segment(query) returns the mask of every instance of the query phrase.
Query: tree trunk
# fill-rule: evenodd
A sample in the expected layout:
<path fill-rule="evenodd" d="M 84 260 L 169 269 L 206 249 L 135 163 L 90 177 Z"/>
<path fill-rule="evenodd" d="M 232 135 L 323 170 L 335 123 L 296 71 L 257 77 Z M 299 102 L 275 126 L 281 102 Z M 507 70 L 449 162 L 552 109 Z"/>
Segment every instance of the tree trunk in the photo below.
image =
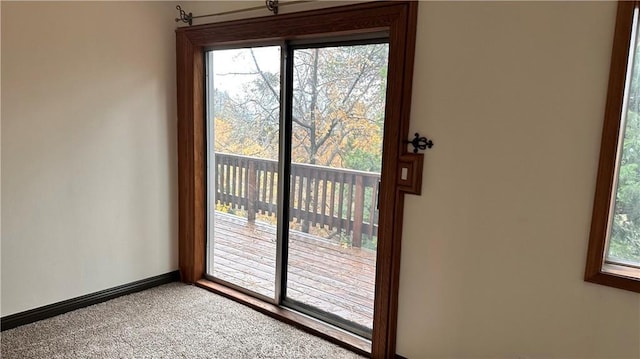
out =
<path fill-rule="evenodd" d="M 309 151 L 309 163 L 315 165 L 317 161 L 317 154 L 318 150 L 316 133 L 317 129 L 316 124 L 316 118 L 318 94 L 318 48 L 312 50 L 313 58 L 313 62 L 311 82 L 311 88 L 312 94 L 309 111 L 310 111 L 309 118 L 310 134 L 309 138 L 310 142 Z M 313 208 L 316 201 L 315 197 L 316 195 L 313 190 L 314 186 L 314 180 L 309 179 L 307 183 L 309 187 L 307 191 L 308 197 L 304 199 L 309 203 L 309 208 Z M 301 230 L 305 233 L 309 233 L 310 225 L 309 221 L 306 217 L 301 224 Z"/>

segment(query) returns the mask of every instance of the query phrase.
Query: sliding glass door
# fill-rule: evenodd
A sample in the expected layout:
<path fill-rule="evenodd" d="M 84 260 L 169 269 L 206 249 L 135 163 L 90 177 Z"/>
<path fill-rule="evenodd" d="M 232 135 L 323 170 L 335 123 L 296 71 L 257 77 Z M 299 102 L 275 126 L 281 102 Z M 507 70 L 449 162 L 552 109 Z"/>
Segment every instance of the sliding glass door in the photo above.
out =
<path fill-rule="evenodd" d="M 372 327 L 375 286 L 375 272 L 377 229 L 377 194 L 380 177 L 384 120 L 388 47 L 386 42 L 360 45 L 292 47 L 292 97 L 291 162 L 289 208 L 288 251 L 284 302 L 288 305 L 308 314 L 316 315 L 326 321 L 349 329 L 364 336 L 368 336 Z"/>
<path fill-rule="evenodd" d="M 207 180 L 208 196 L 207 273 L 210 278 L 244 292 L 309 315 L 365 337 L 371 337 L 375 288 L 376 251 L 378 232 L 378 196 L 382 158 L 388 55 L 388 45 L 384 39 L 366 41 L 299 43 L 286 43 L 279 46 L 250 47 L 209 51 L 207 57 Z"/>
<path fill-rule="evenodd" d="M 280 80 L 281 49 L 279 45 L 211 51 L 207 53 L 206 69 L 207 81 L 207 144 L 208 240 L 207 273 L 220 281 L 264 297 L 273 300 L 276 292 L 276 272 L 278 188 L 280 116 Z"/>

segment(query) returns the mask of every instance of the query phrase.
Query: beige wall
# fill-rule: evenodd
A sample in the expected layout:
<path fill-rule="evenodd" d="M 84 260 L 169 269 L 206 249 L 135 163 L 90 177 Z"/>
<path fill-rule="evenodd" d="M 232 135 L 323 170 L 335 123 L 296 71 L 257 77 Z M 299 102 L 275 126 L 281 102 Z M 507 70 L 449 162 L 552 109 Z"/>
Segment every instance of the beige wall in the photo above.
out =
<path fill-rule="evenodd" d="M 487 2 L 425 2 L 420 4 L 411 130 L 429 135 L 437 145 L 426 154 L 423 195 L 407 197 L 401 278 L 398 353 L 411 358 L 640 358 L 640 294 L 582 282 L 615 15 L 615 2 L 551 2 L 529 3 Z M 2 316 L 170 270 L 176 267 L 174 55 L 173 3 L 40 5 L 2 3 L 2 11 L 2 222 Z M 182 3 L 196 14 L 242 6 L 237 3 Z"/>
<path fill-rule="evenodd" d="M 164 273 L 177 269 L 177 150 L 176 143 L 174 6 L 169 3 L 39 3 L 2 1 L 2 243 L 2 316 L 7 315 Z"/>
<path fill-rule="evenodd" d="M 420 4 L 411 128 L 433 137 L 436 146 L 426 154 L 422 197 L 407 197 L 401 276 L 398 351 L 411 358 L 640 358 L 640 294 L 582 282 L 598 158 L 616 6 L 615 2 L 549 2 L 529 3 L 489 2 L 429 2 Z"/>

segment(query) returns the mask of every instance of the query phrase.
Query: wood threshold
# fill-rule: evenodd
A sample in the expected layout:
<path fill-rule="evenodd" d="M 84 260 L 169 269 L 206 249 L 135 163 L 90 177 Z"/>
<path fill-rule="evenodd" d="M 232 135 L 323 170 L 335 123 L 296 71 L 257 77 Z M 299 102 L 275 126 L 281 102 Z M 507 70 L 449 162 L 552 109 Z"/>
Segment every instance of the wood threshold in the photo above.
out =
<path fill-rule="evenodd" d="M 200 279 L 195 282 L 195 285 L 245 305 L 251 308 L 278 320 L 294 326 L 311 334 L 322 338 L 351 351 L 367 357 L 371 357 L 371 342 L 365 339 L 330 325 L 287 308 L 278 306 L 264 301 L 244 293 L 206 279 Z"/>

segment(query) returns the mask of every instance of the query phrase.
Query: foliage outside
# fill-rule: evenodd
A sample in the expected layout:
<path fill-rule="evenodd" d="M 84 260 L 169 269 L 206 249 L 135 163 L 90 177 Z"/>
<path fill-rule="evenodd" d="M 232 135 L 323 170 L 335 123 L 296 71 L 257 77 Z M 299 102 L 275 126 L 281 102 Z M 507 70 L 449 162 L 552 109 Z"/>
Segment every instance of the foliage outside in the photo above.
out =
<path fill-rule="evenodd" d="M 295 49 L 293 62 L 292 125 L 291 162 L 380 173 L 387 75 L 388 44 L 370 44 L 366 45 Z M 218 153 L 225 153 L 278 160 L 280 109 L 280 67 L 273 65 L 281 60 L 276 47 L 213 51 L 212 63 L 214 83 L 211 99 L 214 130 L 214 150 Z M 321 226 L 314 228 L 305 220 L 300 223 L 290 222 L 291 228 L 328 238 L 333 238 L 343 244 L 350 244 L 349 234 L 334 232 Z M 376 248 L 376 235 L 371 238 L 363 235 L 363 247 Z M 364 196 L 365 206 L 371 206 L 371 188 L 367 188 Z M 318 192 L 298 200 L 316 203 Z M 216 211 L 243 213 L 218 204 Z M 258 214 L 257 218 L 273 224 L 274 218 Z M 343 206 L 352 206 L 353 202 L 347 201 Z M 231 60 L 222 62 L 224 56 Z"/>
<path fill-rule="evenodd" d="M 624 132 L 623 144 L 618 173 L 618 180 L 614 210 L 612 218 L 611 229 L 607 258 L 611 260 L 640 265 L 640 52 L 640 46 L 636 46 L 636 54 L 631 75 L 626 117 L 624 123 Z"/>

